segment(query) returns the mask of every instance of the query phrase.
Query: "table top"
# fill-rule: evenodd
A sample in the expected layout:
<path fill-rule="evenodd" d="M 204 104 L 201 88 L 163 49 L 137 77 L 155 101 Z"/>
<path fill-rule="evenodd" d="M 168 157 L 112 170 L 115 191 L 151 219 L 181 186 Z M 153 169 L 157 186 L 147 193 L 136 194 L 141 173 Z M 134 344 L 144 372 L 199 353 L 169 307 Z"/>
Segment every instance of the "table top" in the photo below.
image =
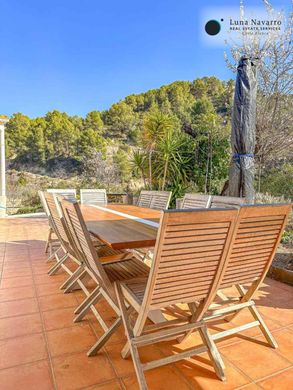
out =
<path fill-rule="evenodd" d="M 110 205 L 95 206 L 81 205 L 81 210 L 88 229 L 92 234 L 114 249 L 129 249 L 149 247 L 155 246 L 158 227 L 161 214 L 161 211 L 130 205 L 108 204 Z"/>

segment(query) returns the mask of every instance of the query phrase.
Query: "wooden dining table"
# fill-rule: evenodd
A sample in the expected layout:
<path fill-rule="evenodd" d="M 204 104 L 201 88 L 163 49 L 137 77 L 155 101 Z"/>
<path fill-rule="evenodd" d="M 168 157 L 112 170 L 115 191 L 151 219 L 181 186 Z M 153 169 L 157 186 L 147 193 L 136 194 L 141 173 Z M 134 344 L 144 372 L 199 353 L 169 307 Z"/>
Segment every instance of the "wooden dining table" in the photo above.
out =
<path fill-rule="evenodd" d="M 88 229 L 93 235 L 106 244 L 114 249 L 135 249 L 155 246 L 156 238 L 160 220 L 161 211 L 131 205 L 117 204 L 110 204 L 106 205 L 92 206 L 86 205 L 81 205 L 81 210 Z"/>
<path fill-rule="evenodd" d="M 80 206 L 86 225 L 89 231 L 100 240 L 109 246 L 115 249 L 137 249 L 141 248 L 154 247 L 155 245 L 160 219 L 162 212 L 157 210 L 130 205 L 112 204 L 95 206 L 82 205 Z M 155 323 L 165 322 L 165 318 L 160 310 L 152 310 L 149 314 L 149 318 Z"/>

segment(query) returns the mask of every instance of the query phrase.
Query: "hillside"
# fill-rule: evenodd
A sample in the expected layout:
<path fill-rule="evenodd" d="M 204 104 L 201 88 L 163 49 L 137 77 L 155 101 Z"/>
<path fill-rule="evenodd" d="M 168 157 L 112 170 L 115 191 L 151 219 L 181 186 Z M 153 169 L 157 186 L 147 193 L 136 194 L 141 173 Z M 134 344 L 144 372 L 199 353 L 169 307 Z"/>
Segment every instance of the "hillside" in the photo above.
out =
<path fill-rule="evenodd" d="M 12 116 L 6 130 L 7 144 L 7 154 L 12 167 L 20 168 L 24 164 L 28 170 L 35 170 L 39 167 L 48 168 L 49 174 L 54 166 L 54 160 L 61 161 L 67 160 L 69 173 L 74 167 L 74 160 L 81 161 L 91 148 L 101 149 L 114 143 L 124 143 L 134 145 L 138 143 L 145 115 L 157 109 L 174 117 L 174 123 L 187 133 L 194 135 L 196 118 L 201 113 L 208 111 L 213 112 L 220 117 L 222 122 L 227 122 L 229 118 L 233 84 L 232 82 L 223 82 L 213 77 L 190 81 L 178 81 L 171 84 L 136 95 L 129 95 L 124 99 L 114 104 L 107 110 L 102 112 L 94 111 L 87 114 L 85 118 L 71 116 L 56 110 L 49 112 L 43 117 L 32 119 L 21 113 L 17 113 Z"/>

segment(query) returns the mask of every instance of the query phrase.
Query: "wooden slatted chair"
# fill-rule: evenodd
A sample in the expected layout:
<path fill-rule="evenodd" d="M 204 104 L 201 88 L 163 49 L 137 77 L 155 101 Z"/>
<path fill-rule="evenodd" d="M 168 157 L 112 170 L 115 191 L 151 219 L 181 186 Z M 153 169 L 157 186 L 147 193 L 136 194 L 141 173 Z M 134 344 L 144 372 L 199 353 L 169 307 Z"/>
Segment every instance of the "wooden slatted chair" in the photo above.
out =
<path fill-rule="evenodd" d="M 110 327 L 106 323 L 98 311 L 96 309 L 96 317 L 104 332 L 102 336 L 88 352 L 88 356 L 95 355 L 98 350 L 103 346 L 121 324 L 121 319 L 117 301 L 113 285 L 115 281 L 121 281 L 137 277 L 147 277 L 150 269 L 130 252 L 126 253 L 124 259 L 113 260 L 112 258 L 102 262 L 94 248 L 87 229 L 78 203 L 71 204 L 67 202 L 63 202 L 63 208 L 67 214 L 74 233 L 74 237 L 76 241 L 76 245 L 81 251 L 84 263 L 84 271 L 95 281 L 97 286 L 94 290 L 80 305 L 75 311 L 77 315 L 75 322 L 81 321 L 88 312 L 100 299 L 104 298 L 117 314 L 117 318 Z"/>
<path fill-rule="evenodd" d="M 153 191 L 152 199 L 151 201 L 150 208 L 160 210 L 167 210 L 169 206 L 172 194 L 172 192 L 170 191 Z"/>
<path fill-rule="evenodd" d="M 152 191 L 148 191 L 144 190 L 142 191 L 141 191 L 136 205 L 140 207 L 150 208 L 151 201 L 152 197 Z"/>
<path fill-rule="evenodd" d="M 120 309 L 128 341 L 128 345 L 123 350 L 123 357 L 127 356 L 130 350 L 139 384 L 141 389 L 148 389 L 143 372 L 147 370 L 190 357 L 203 352 L 208 352 L 217 374 L 220 379 L 224 379 L 224 364 L 211 338 L 204 322 L 203 317 L 213 300 L 220 283 L 220 277 L 225 261 L 239 210 L 188 210 L 184 211 L 172 210 L 163 213 L 155 249 L 155 255 L 149 277 L 117 282 L 115 286 Z M 177 337 L 186 332 L 199 331 L 204 345 L 184 352 L 155 361 L 141 364 L 138 352 L 138 347 Z M 155 325 L 146 325 L 149 310 L 162 309 L 181 303 L 189 305 L 192 310 L 192 314 L 188 318 L 171 320 Z M 133 326 L 129 320 L 125 300 L 138 312 L 137 320 Z M 198 302 L 197 307 L 194 302 Z"/>
<path fill-rule="evenodd" d="M 96 205 L 103 205 L 107 204 L 107 197 L 106 190 L 104 189 L 81 189 L 80 192 L 80 198 L 81 204 Z"/>
<path fill-rule="evenodd" d="M 43 191 L 38 191 L 38 194 L 44 211 L 46 215 L 48 220 L 49 228 L 48 236 L 45 247 L 45 253 L 49 253 L 48 261 L 55 257 L 55 251 L 59 250 L 62 248 L 58 239 L 54 239 L 54 232 L 52 220 L 48 206 Z"/>
<path fill-rule="evenodd" d="M 142 207 L 150 208 L 159 210 L 163 210 L 168 209 L 172 194 L 172 192 L 166 191 L 141 191 L 137 204 L 137 206 Z"/>
<path fill-rule="evenodd" d="M 213 208 L 224 208 L 239 207 L 245 204 L 245 198 L 238 197 L 218 196 L 212 196 L 211 199 L 210 207 Z"/>
<path fill-rule="evenodd" d="M 212 336 L 213 340 L 217 340 L 253 327 L 258 326 L 271 347 L 276 348 L 277 344 L 257 309 L 253 298 L 264 279 L 272 262 L 283 233 L 292 205 L 258 205 L 256 206 L 245 206 L 241 207 L 233 237 L 221 278 L 220 289 L 228 288 L 235 285 L 239 293 L 239 298 L 231 297 L 227 297 L 221 290 L 219 295 L 222 300 L 219 305 L 216 303 L 216 309 L 211 308 L 210 312 L 206 316 L 206 321 L 212 321 L 221 317 L 225 317 L 230 321 L 242 310 L 248 309 L 252 315 L 253 321 L 230 329 L 222 332 L 216 333 Z M 243 286 L 248 284 L 248 289 Z"/>
<path fill-rule="evenodd" d="M 47 192 L 50 193 L 54 194 L 58 196 L 60 196 L 70 201 L 76 201 L 76 190 L 74 189 L 47 189 Z"/>
<path fill-rule="evenodd" d="M 83 276 L 87 274 L 85 267 L 86 265 L 82 249 L 79 244 L 78 240 L 76 239 L 74 230 L 71 222 L 65 208 L 66 202 L 63 198 L 58 197 L 57 201 L 60 208 L 63 219 L 62 220 L 66 226 L 66 230 L 69 234 L 68 233 L 68 238 L 73 251 L 76 255 L 80 262 L 79 266 L 73 274 L 65 281 L 61 287 L 65 293 L 72 291 L 77 285 L 81 280 Z M 97 240 L 97 238 L 93 236 L 89 232 L 90 238 L 100 258 L 101 262 L 106 261 L 123 259 L 128 255 L 124 250 L 120 250 L 114 249 Z M 87 291 L 85 296 L 88 296 Z"/>
<path fill-rule="evenodd" d="M 187 195 L 186 193 L 179 208 L 186 209 L 205 208 L 209 208 L 211 203 L 211 197 L 210 195 L 206 195 L 189 193 Z"/>
<path fill-rule="evenodd" d="M 141 191 L 137 204 L 138 206 L 160 210 L 164 210 L 168 209 L 172 194 L 172 192 L 164 191 Z M 153 250 L 150 248 L 140 248 L 135 251 L 141 259 L 142 261 L 151 260 L 153 255 Z"/>
<path fill-rule="evenodd" d="M 70 275 L 72 275 L 72 271 L 66 266 L 65 262 L 71 258 L 74 261 L 79 265 L 81 264 L 75 255 L 75 252 L 71 246 L 68 237 L 70 232 L 66 231 L 66 226 L 61 215 L 61 211 L 58 207 L 56 196 L 54 193 L 47 192 L 43 194 L 50 213 L 52 223 L 52 227 L 60 243 L 61 249 L 63 252 L 60 258 L 59 254 L 55 252 L 56 264 L 49 269 L 48 273 L 51 275 L 55 274 L 61 267 Z"/>

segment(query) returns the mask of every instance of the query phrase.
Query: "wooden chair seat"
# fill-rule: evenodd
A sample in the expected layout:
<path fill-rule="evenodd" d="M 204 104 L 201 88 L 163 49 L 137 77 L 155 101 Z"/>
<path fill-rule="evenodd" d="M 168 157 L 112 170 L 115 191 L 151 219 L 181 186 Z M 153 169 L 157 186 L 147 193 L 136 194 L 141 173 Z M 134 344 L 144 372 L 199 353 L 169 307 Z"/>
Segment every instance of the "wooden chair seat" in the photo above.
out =
<path fill-rule="evenodd" d="M 135 257 L 131 257 L 131 258 L 121 261 L 111 263 L 103 264 L 105 270 L 109 279 L 112 283 L 116 281 L 122 281 L 140 276 L 146 276 L 146 281 L 149 274 L 149 267 Z"/>
<path fill-rule="evenodd" d="M 138 278 L 134 279 L 125 281 L 121 286 L 124 295 L 128 297 L 128 301 L 129 299 L 133 305 L 137 304 L 137 305 L 141 306 L 145 293 L 147 285 L 148 278 L 147 277 L 143 278 Z"/>
<path fill-rule="evenodd" d="M 114 249 L 106 245 L 104 245 L 96 248 L 97 250 L 98 256 L 101 258 L 112 256 L 120 255 L 126 253 L 125 251 L 117 249 Z"/>

